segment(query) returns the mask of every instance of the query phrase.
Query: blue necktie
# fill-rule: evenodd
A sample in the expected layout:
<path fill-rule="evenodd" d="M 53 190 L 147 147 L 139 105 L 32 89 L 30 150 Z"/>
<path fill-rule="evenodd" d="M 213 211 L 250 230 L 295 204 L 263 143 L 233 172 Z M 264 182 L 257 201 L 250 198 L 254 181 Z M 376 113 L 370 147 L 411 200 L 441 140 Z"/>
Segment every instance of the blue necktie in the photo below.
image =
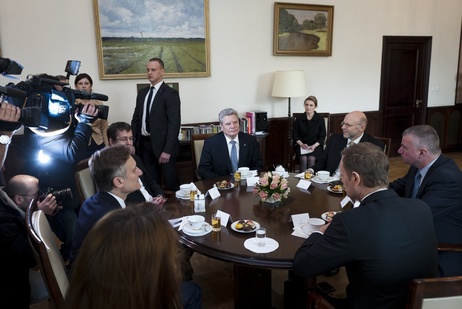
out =
<path fill-rule="evenodd" d="M 238 166 L 237 154 L 236 141 L 230 141 L 231 145 L 232 143 L 231 152 L 231 160 L 233 171 L 233 173 L 237 170 Z"/>
<path fill-rule="evenodd" d="M 145 117 L 145 124 L 146 130 L 149 134 L 150 133 L 149 116 L 150 112 L 150 108 L 153 95 L 153 91 L 154 87 L 150 87 L 150 89 L 148 97 L 146 104 Z"/>
<path fill-rule="evenodd" d="M 414 185 L 413 186 L 411 198 L 415 198 L 420 187 L 421 180 L 422 176 L 420 172 L 421 171 L 418 171 L 415 177 Z"/>

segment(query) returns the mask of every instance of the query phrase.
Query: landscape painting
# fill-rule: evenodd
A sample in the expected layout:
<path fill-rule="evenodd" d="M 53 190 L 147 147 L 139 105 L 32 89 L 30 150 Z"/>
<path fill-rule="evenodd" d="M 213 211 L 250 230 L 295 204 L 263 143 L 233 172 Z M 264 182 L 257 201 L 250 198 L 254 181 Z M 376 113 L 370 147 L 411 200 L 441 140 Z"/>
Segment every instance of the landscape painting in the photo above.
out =
<path fill-rule="evenodd" d="M 332 51 L 333 15 L 334 10 L 334 6 L 286 3 L 280 3 L 276 2 L 274 9 L 274 22 L 273 55 L 280 55 L 309 56 L 332 56 Z"/>
<path fill-rule="evenodd" d="M 156 57 L 162 59 L 165 65 L 165 77 L 210 77 L 210 57 L 208 0 L 153 0 L 149 1 L 137 0 L 128 1 L 124 0 L 94 0 L 95 25 L 97 42 L 99 71 L 101 79 L 137 79 L 146 77 L 146 64 L 149 59 Z"/>

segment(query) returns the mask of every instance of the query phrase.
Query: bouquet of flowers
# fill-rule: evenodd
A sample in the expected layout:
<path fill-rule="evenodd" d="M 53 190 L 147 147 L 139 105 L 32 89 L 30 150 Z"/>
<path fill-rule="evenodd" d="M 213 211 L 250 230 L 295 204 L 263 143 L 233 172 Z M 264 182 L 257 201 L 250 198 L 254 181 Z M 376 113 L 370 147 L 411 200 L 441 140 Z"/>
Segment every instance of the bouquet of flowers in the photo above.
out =
<path fill-rule="evenodd" d="M 259 180 L 254 188 L 253 193 L 259 196 L 262 201 L 279 201 L 283 198 L 287 198 L 289 193 L 290 193 L 290 189 L 288 185 L 288 179 L 281 177 L 278 173 L 266 172 Z"/>

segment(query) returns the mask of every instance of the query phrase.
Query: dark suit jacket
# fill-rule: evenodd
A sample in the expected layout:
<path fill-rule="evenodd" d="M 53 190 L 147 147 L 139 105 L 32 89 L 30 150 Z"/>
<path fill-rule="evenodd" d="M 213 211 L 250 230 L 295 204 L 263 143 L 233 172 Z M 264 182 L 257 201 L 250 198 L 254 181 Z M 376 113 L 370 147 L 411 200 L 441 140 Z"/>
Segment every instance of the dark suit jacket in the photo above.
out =
<path fill-rule="evenodd" d="M 347 210 L 336 215 L 324 235 L 317 233 L 312 233 L 296 253 L 294 257 L 294 271 L 301 276 L 314 276 L 339 266 L 345 266 L 349 281 L 346 291 L 350 305 L 355 308 L 403 308 L 406 302 L 410 280 L 414 278 L 435 277 L 437 269 L 437 260 L 436 239 L 433 229 L 432 215 L 427 205 L 420 200 L 400 198 L 392 189 L 374 193 L 365 198 L 358 208 Z"/>
<path fill-rule="evenodd" d="M 348 139 L 343 137 L 343 134 L 337 133 L 333 133 L 328 139 L 326 147 L 323 156 L 320 157 L 312 168 L 316 172 L 320 170 L 325 170 L 329 171 L 331 175 L 335 172 L 338 167 L 341 160 L 341 151 L 346 147 Z M 369 142 L 374 144 L 384 149 L 384 144 L 380 141 L 376 139 L 372 136 L 366 133 L 365 132 L 359 142 Z"/>
<path fill-rule="evenodd" d="M 121 209 L 119 202 L 110 194 L 106 192 L 97 192 L 96 194 L 86 199 L 82 205 L 78 215 L 76 232 L 72 249 L 71 260 L 74 261 L 77 257 L 78 252 L 81 245 L 90 230 L 98 220 L 111 211 L 117 209 Z"/>
<path fill-rule="evenodd" d="M 436 235 L 439 242 L 462 244 L 462 173 L 453 159 L 452 159 L 441 154 L 428 171 L 425 177 L 422 181 L 418 192 L 416 198 L 421 199 L 427 203 L 432 211 Z M 440 252 L 439 257 L 439 264 L 440 276 L 449 276 L 462 275 L 462 254 L 458 253 Z M 405 176 L 390 183 L 390 188 L 395 190 L 401 196 L 406 197 L 410 197 L 414 182 L 415 176 L 418 170 L 416 167 L 411 166 Z"/>
<path fill-rule="evenodd" d="M 223 132 L 221 132 L 205 140 L 198 169 L 199 176 L 204 179 L 233 174 L 232 167 L 227 144 L 226 139 Z M 255 137 L 239 131 L 239 160 L 238 167 L 248 167 L 252 170 L 262 171 L 263 163 L 261 158 L 259 145 Z"/>
<path fill-rule="evenodd" d="M 144 165 L 141 160 L 141 158 L 136 155 L 132 155 L 132 156 L 136 162 L 137 167 L 144 173 L 140 176 L 140 180 L 141 180 L 145 188 L 152 197 L 155 197 L 160 194 L 160 195 L 164 196 L 164 192 L 154 179 L 149 175 Z M 128 195 L 125 201 L 126 205 L 133 205 L 146 202 L 146 200 L 140 190 L 138 190 L 133 192 Z"/>
<path fill-rule="evenodd" d="M 150 113 L 150 119 L 151 141 L 154 153 L 158 158 L 162 152 L 177 156 L 179 152 L 179 145 L 178 136 L 181 124 L 180 107 L 181 104 L 178 91 L 162 83 L 155 96 Z M 138 152 L 141 136 L 141 128 L 143 119 L 144 101 L 149 90 L 149 86 L 140 90 L 137 96 L 136 105 L 131 124 L 135 140 L 135 148 Z"/>

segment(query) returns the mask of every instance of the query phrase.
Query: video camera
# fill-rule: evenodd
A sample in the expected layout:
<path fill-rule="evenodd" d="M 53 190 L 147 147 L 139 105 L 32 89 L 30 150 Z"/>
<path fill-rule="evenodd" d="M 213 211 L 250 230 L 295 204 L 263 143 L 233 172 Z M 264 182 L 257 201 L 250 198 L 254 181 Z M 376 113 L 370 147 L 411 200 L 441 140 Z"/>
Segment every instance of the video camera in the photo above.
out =
<path fill-rule="evenodd" d="M 35 128 L 45 132 L 51 132 L 62 129 L 69 125 L 76 110 L 79 115 L 82 111 L 83 105 L 74 103 L 76 99 L 84 99 L 88 100 L 93 99 L 103 101 L 107 101 L 108 97 L 102 94 L 94 93 L 71 89 L 66 81 L 60 80 L 57 77 L 45 74 L 28 76 L 27 80 L 16 84 L 10 83 L 4 87 L 0 87 L 0 94 L 7 97 L 7 101 L 21 109 L 21 115 L 19 120 L 25 127 Z M 6 58 L 0 58 L 0 74 L 21 74 L 22 68 L 18 71 L 18 64 Z M 80 61 L 74 60 L 70 60 L 66 62 L 65 72 L 67 73 L 66 80 L 72 75 L 77 75 L 80 67 Z M 99 112 L 96 118 L 107 119 L 110 107 L 103 105 L 96 106 Z"/>
<path fill-rule="evenodd" d="M 39 192 L 39 196 L 38 194 L 39 201 L 43 201 L 49 194 L 51 194 L 56 198 L 56 202 L 59 204 L 61 202 L 69 200 L 72 200 L 73 196 L 72 194 L 72 190 L 70 188 L 66 188 L 61 190 L 55 190 L 52 188 L 47 188 L 45 189 L 41 189 Z"/>

